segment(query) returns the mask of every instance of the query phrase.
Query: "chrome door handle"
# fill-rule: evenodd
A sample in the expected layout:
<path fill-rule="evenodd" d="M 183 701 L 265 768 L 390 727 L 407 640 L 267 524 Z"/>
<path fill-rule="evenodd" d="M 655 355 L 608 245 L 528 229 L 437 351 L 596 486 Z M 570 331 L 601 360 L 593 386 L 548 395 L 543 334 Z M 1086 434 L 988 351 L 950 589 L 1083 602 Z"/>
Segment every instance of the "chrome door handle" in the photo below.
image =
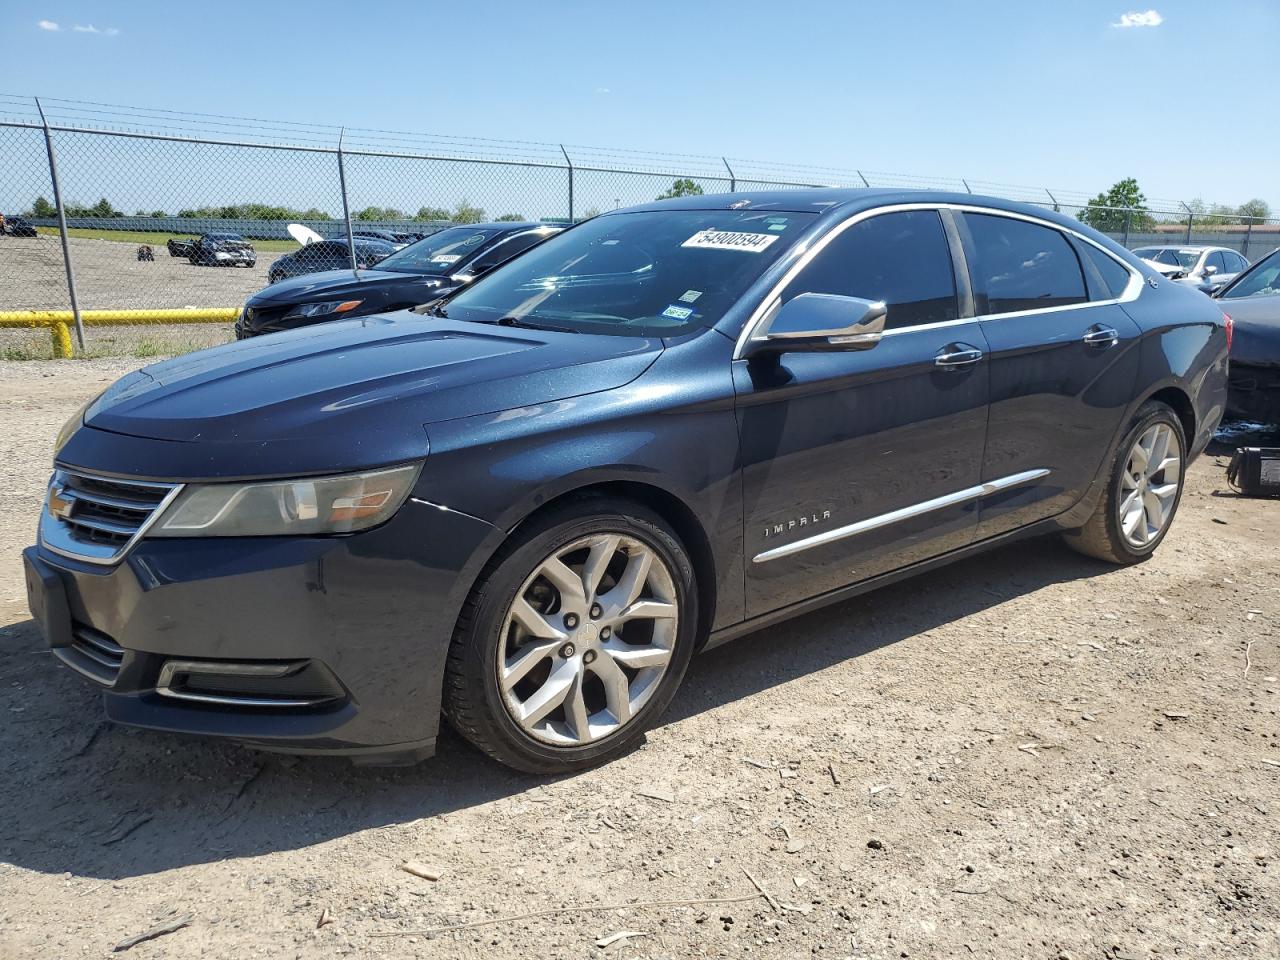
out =
<path fill-rule="evenodd" d="M 1111 346 L 1118 342 L 1119 336 L 1115 329 L 1098 324 L 1092 327 L 1084 334 L 1082 341 L 1088 346 Z"/>
<path fill-rule="evenodd" d="M 982 359 L 984 355 L 982 351 L 966 344 L 958 343 L 947 346 L 935 356 L 935 366 L 951 369 L 966 367 L 976 363 Z"/>

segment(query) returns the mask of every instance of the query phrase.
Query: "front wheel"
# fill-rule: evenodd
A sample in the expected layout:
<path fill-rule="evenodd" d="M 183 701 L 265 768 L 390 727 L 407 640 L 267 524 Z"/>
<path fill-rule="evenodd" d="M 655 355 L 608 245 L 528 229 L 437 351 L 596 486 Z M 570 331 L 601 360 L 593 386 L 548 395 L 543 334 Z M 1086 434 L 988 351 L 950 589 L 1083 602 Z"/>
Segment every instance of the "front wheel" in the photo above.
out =
<path fill-rule="evenodd" d="M 506 765 L 532 773 L 549 774 L 581 770 L 613 758 L 630 748 L 668 705 L 687 668 L 695 640 L 697 596 L 692 565 L 678 537 L 660 517 L 637 503 L 586 497 L 537 520 L 489 564 L 463 610 L 449 651 L 444 709 L 454 728 L 475 746 Z"/>
<path fill-rule="evenodd" d="M 1181 421 L 1170 407 L 1156 400 L 1142 405 L 1118 448 L 1111 466 L 1108 487 L 1092 515 L 1083 527 L 1066 534 L 1066 542 L 1081 553 L 1119 564 L 1134 564 L 1151 555 L 1167 534 L 1179 504 L 1184 481 L 1187 445 Z"/>

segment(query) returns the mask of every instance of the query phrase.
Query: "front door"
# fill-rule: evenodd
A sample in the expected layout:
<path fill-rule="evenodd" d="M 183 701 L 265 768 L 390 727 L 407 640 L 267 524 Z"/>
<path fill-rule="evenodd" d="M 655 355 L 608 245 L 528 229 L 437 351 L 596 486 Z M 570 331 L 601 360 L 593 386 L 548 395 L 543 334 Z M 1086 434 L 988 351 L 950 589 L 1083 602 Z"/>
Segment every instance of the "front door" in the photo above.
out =
<path fill-rule="evenodd" d="M 1045 224 L 992 213 L 965 213 L 961 224 L 969 254 L 976 307 L 989 348 L 990 414 L 982 480 L 1036 473 L 1035 479 L 984 499 L 978 537 L 982 539 L 1061 513 L 1078 501 L 1092 481 L 1132 399 L 1138 367 L 1139 329 L 1118 301 L 1131 281 L 1129 271 L 1100 249 Z"/>
<path fill-rule="evenodd" d="M 743 472 L 747 616 L 756 616 L 970 543 L 974 535 L 987 413 L 986 346 L 978 321 L 961 319 L 962 304 L 970 304 L 966 277 L 958 294 L 952 251 L 938 210 L 884 212 L 856 222 L 834 237 L 782 291 L 782 302 L 804 292 L 833 293 L 887 302 L 886 334 L 874 348 L 857 352 L 785 354 L 775 360 L 734 361 Z"/>

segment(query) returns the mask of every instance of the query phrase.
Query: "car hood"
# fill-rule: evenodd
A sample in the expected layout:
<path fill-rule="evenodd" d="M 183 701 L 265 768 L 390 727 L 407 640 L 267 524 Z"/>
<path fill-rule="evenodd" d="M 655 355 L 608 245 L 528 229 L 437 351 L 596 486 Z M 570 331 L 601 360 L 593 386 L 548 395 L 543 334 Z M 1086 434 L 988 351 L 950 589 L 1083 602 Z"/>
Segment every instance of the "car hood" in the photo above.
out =
<path fill-rule="evenodd" d="M 1165 276 L 1187 272 L 1187 269 L 1179 265 L 1173 265 L 1144 258 L 1141 259 L 1143 263 Z"/>
<path fill-rule="evenodd" d="M 1280 295 L 1233 299 L 1219 299 L 1218 304 L 1222 310 L 1231 316 L 1234 322 L 1234 332 L 1230 361 L 1255 365 L 1280 366 Z"/>
<path fill-rule="evenodd" d="M 426 288 L 449 285 L 448 278 L 441 275 L 411 274 L 373 269 L 355 272 L 348 270 L 325 271 L 286 279 L 265 288 L 252 296 L 249 301 L 250 305 L 262 304 L 306 302 L 321 299 L 335 299 L 374 287 L 419 282 Z"/>
<path fill-rule="evenodd" d="M 639 376 L 663 351 L 661 339 L 564 333 L 448 321 L 404 312 L 326 324 L 225 345 L 152 365 L 118 380 L 85 411 L 84 425 L 58 454 L 60 463 L 101 471 L 181 480 L 335 472 L 415 459 L 427 454 L 427 424 L 546 403 L 620 387 Z M 123 438 L 140 438 L 152 446 L 131 445 Z M 116 444 L 105 442 L 102 431 L 117 435 Z M 164 453 L 156 453 L 154 441 L 163 441 Z"/>

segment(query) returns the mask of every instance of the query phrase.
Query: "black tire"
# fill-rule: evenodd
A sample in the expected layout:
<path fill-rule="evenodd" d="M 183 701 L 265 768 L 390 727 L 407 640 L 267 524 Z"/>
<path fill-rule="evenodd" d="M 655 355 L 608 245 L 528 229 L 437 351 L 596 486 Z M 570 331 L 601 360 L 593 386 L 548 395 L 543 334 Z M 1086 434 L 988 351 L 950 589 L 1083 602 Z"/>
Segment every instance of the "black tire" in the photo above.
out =
<path fill-rule="evenodd" d="M 637 502 L 605 497 L 583 497 L 569 502 L 532 521 L 500 549 L 481 574 L 460 615 L 448 654 L 444 690 L 444 713 L 455 730 L 478 749 L 503 764 L 525 772 L 546 775 L 583 770 L 615 758 L 632 748 L 670 703 L 686 671 L 696 641 L 697 595 L 694 569 L 677 535 L 660 516 Z M 584 745 L 558 746 L 539 741 L 520 727 L 504 703 L 498 680 L 498 654 L 507 612 L 526 579 L 554 552 L 585 536 L 615 532 L 640 541 L 659 556 L 671 574 L 679 607 L 674 645 L 668 667 L 645 705 L 615 732 Z"/>
<path fill-rule="evenodd" d="M 1172 526 L 1184 487 L 1187 462 L 1187 443 L 1182 423 L 1176 413 L 1167 405 L 1158 401 L 1148 401 L 1139 409 L 1120 443 L 1108 468 L 1107 488 L 1089 519 L 1083 526 L 1064 534 L 1065 542 L 1080 553 L 1120 565 L 1130 565 L 1147 559 L 1158 547 Z M 1174 499 L 1162 528 L 1145 544 L 1138 546 L 1125 537 L 1121 529 L 1119 508 L 1122 496 L 1122 486 L 1131 453 L 1138 439 L 1157 423 L 1168 426 L 1177 440 L 1181 462 Z"/>

